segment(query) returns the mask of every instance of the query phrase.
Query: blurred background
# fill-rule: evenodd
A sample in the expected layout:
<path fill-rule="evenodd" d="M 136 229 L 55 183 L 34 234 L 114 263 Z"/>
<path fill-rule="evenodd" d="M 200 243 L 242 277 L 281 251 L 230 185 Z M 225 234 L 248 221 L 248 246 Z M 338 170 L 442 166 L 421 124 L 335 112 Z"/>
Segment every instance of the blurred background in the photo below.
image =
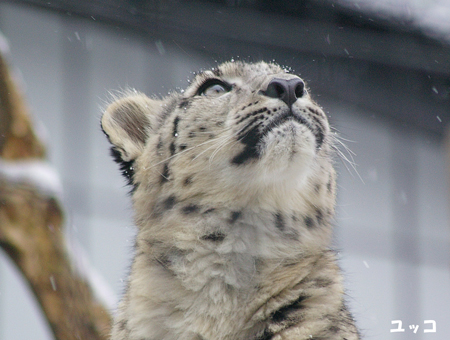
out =
<path fill-rule="evenodd" d="M 345 275 L 348 299 L 365 339 L 382 340 L 390 339 L 447 340 L 450 333 L 450 288 L 449 263 L 450 247 L 448 174 L 446 164 L 445 136 L 450 120 L 450 0 L 358 0 L 301 0 L 297 1 L 257 0 L 167 0 L 0 1 L 0 30 L 10 44 L 9 61 L 33 115 L 36 130 L 47 144 L 50 160 L 61 177 L 67 229 L 76 257 L 90 263 L 98 286 L 109 308 L 113 309 L 121 293 L 132 251 L 134 232 L 128 190 L 109 154 L 109 146 L 99 127 L 101 108 L 108 99 L 108 91 L 133 87 L 148 94 L 165 95 L 170 91 L 184 88 L 194 72 L 231 59 L 275 61 L 297 73 L 308 82 L 314 99 L 320 103 L 354 155 L 355 169 L 348 162 L 337 159 L 339 186 L 335 241 Z M 53 337 L 26 285 L 5 254 L 0 253 L 0 340 L 48 340 Z M 433 327 L 429 320 L 436 321 L 436 332 L 424 332 Z M 398 327 L 399 320 L 404 332 L 390 332 Z"/>

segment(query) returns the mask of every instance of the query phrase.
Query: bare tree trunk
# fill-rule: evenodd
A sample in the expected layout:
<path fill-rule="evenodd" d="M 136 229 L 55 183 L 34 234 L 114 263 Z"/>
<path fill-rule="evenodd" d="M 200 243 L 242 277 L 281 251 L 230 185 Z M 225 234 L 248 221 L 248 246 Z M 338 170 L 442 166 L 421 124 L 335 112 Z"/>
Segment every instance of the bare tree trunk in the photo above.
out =
<path fill-rule="evenodd" d="M 110 317 L 108 312 L 95 298 L 88 283 L 79 274 L 73 266 L 67 252 L 63 229 L 64 220 L 62 209 L 55 196 L 41 190 L 39 186 L 25 179 L 16 178 L 12 180 L 0 170 L 0 245 L 18 267 L 34 293 L 47 319 L 56 339 L 61 340 L 83 339 L 96 340 L 107 339 L 110 326 Z M 33 131 L 24 103 L 14 85 L 3 57 L 0 54 L 0 166 L 20 165 L 27 161 L 45 161 L 45 150 Z"/>

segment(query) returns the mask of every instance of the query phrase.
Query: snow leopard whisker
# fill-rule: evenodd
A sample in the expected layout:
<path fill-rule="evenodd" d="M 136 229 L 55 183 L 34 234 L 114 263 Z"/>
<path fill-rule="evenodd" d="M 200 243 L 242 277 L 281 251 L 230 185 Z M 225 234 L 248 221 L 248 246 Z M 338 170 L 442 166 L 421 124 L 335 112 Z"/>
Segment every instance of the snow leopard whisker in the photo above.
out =
<path fill-rule="evenodd" d="M 192 159 L 192 161 L 196 160 L 197 158 L 209 150 L 215 147 L 217 145 L 212 145 L 210 146 L 201 152 Z M 223 139 L 227 140 L 231 136 L 221 136 L 216 138 L 212 141 L 216 142 L 219 141 Z"/>
<path fill-rule="evenodd" d="M 211 155 L 209 159 L 209 163 L 211 164 L 214 159 L 214 158 L 218 153 L 221 149 L 230 144 L 234 143 L 238 143 L 238 142 L 235 138 L 231 138 L 234 137 L 235 136 L 230 136 L 232 137 L 230 138 L 217 147 Z"/>
<path fill-rule="evenodd" d="M 331 145 L 334 151 L 335 150 L 341 161 L 349 173 L 353 176 L 353 171 L 357 175 L 360 180 L 364 183 L 364 181 L 359 173 L 357 169 L 357 165 L 354 159 L 355 153 L 340 139 L 342 139 L 339 135 L 335 134 L 333 137 L 333 142 Z M 348 156 L 343 152 L 345 151 L 348 155 Z M 343 147 L 344 151 L 341 150 Z M 351 172 L 350 168 L 353 170 Z"/>
<path fill-rule="evenodd" d="M 220 150 L 221 149 L 229 144 L 234 142 L 235 144 L 239 143 L 242 139 L 244 137 L 240 138 L 236 138 L 234 137 L 238 137 L 242 130 L 238 130 L 233 133 L 235 134 L 230 135 L 228 141 L 226 141 L 217 147 L 217 148 L 212 154 L 209 160 L 210 164 L 212 162 L 214 158 Z"/>
<path fill-rule="evenodd" d="M 209 140 L 208 140 L 192 147 L 186 148 L 186 149 L 181 151 L 162 160 L 152 165 L 150 168 L 153 168 L 170 160 L 180 155 L 185 153 L 202 146 L 206 144 L 211 143 L 217 141 L 217 139 L 224 137 L 222 136 L 223 137 L 219 137 Z"/>

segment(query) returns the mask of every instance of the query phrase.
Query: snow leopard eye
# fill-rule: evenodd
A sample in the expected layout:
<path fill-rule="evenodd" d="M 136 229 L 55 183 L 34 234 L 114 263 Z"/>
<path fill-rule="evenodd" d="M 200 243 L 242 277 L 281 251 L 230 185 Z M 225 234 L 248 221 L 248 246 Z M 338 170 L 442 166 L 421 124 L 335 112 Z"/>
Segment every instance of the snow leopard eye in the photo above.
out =
<path fill-rule="evenodd" d="M 216 79 L 209 79 L 200 86 L 197 92 L 198 95 L 201 95 L 211 97 L 217 97 L 222 95 L 225 93 L 229 92 L 231 89 L 231 85 L 228 84 L 220 80 Z"/>

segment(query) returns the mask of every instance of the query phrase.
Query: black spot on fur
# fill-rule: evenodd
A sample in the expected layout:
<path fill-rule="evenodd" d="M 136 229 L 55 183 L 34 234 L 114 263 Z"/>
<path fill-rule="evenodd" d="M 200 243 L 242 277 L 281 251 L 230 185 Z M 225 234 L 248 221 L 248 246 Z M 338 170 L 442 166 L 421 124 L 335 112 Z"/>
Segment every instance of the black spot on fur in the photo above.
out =
<path fill-rule="evenodd" d="M 112 147 L 111 150 L 111 155 L 116 163 L 118 163 L 122 174 L 126 179 L 127 181 L 127 185 L 133 186 L 132 187 L 131 192 L 135 191 L 137 187 L 137 185 L 133 183 L 134 181 L 134 170 L 133 163 L 134 165 L 134 160 L 130 161 L 124 161 L 120 153 L 116 148 Z"/>
<path fill-rule="evenodd" d="M 333 325 L 329 327 L 328 330 L 332 333 L 336 333 L 340 332 L 341 329 L 337 326 Z"/>
<path fill-rule="evenodd" d="M 169 210 L 173 208 L 177 201 L 175 196 L 174 195 L 170 195 L 164 202 L 163 200 L 163 207 L 165 210 Z"/>
<path fill-rule="evenodd" d="M 304 224 L 305 224 L 307 228 L 313 228 L 314 226 L 314 222 L 312 218 L 308 216 L 304 217 Z"/>
<path fill-rule="evenodd" d="M 161 183 L 164 183 L 168 181 L 169 179 L 169 168 L 167 163 L 165 163 L 163 167 L 163 170 L 161 174 Z"/>
<path fill-rule="evenodd" d="M 255 338 L 254 340 L 269 340 L 273 338 L 274 334 L 270 331 L 267 329 L 265 329 L 263 333 Z"/>
<path fill-rule="evenodd" d="M 180 144 L 179 147 L 181 151 L 186 149 L 187 147 L 187 145 L 185 144 Z"/>
<path fill-rule="evenodd" d="M 194 204 L 190 204 L 182 208 L 182 212 L 185 214 L 191 214 L 197 212 L 199 210 L 199 206 Z"/>
<path fill-rule="evenodd" d="M 175 144 L 173 141 L 170 145 L 169 150 L 170 150 L 170 154 L 172 157 L 175 153 Z"/>
<path fill-rule="evenodd" d="M 187 99 L 184 99 L 184 101 L 183 99 L 179 105 L 180 110 L 181 109 L 188 108 L 190 103 L 191 102 Z"/>
<path fill-rule="evenodd" d="M 320 224 L 321 224 L 323 220 L 323 214 L 322 210 L 317 208 L 316 211 L 316 219 L 319 225 Z"/>
<path fill-rule="evenodd" d="M 195 132 L 191 131 L 192 132 L 189 132 L 188 136 L 189 138 L 193 138 L 197 136 L 196 135 Z"/>
<path fill-rule="evenodd" d="M 183 185 L 185 186 L 189 186 L 188 185 L 192 184 L 192 177 L 188 177 L 183 181 Z"/>
<path fill-rule="evenodd" d="M 123 320 L 119 322 L 118 325 L 119 330 L 123 331 L 124 330 L 127 328 L 127 321 L 125 320 Z"/>
<path fill-rule="evenodd" d="M 207 210 L 202 213 L 204 214 L 208 214 L 216 210 L 214 209 L 216 208 L 211 208 L 207 209 Z"/>
<path fill-rule="evenodd" d="M 327 184 L 327 189 L 330 194 L 332 190 L 332 186 L 331 179 L 330 179 Z"/>
<path fill-rule="evenodd" d="M 220 242 L 224 240 L 226 236 L 226 235 L 220 232 L 216 232 L 214 233 L 205 235 L 200 238 L 203 240 L 215 242 Z"/>
<path fill-rule="evenodd" d="M 280 323 L 287 320 L 287 319 L 291 317 L 289 316 L 296 311 L 298 311 L 302 308 L 301 303 L 309 296 L 300 295 L 297 300 L 294 301 L 287 305 L 282 307 L 273 313 L 271 317 L 271 320 L 276 323 Z"/>
<path fill-rule="evenodd" d="M 241 216 L 242 212 L 240 211 L 234 211 L 233 213 L 232 211 L 229 222 L 232 224 L 236 222 L 239 217 Z"/>
<path fill-rule="evenodd" d="M 200 129 L 198 130 L 202 131 L 206 131 L 206 127 L 202 126 L 198 128 Z"/>
<path fill-rule="evenodd" d="M 285 229 L 285 222 L 283 217 L 281 213 L 279 211 L 275 216 L 275 225 L 277 228 L 278 229 L 282 231 Z"/>

